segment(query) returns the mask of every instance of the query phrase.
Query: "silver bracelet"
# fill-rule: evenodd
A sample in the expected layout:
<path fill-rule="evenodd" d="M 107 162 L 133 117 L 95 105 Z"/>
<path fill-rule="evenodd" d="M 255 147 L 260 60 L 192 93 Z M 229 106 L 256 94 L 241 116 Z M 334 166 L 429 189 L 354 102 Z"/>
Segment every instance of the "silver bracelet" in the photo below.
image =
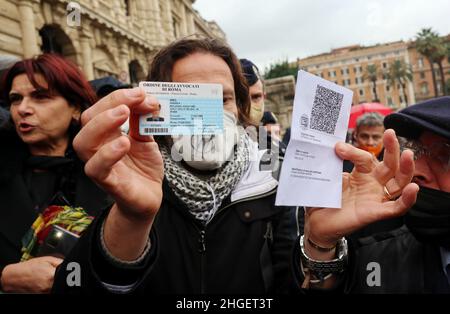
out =
<path fill-rule="evenodd" d="M 100 238 L 102 249 L 105 254 L 111 262 L 119 266 L 134 266 L 142 262 L 147 255 L 150 250 L 151 246 L 150 238 L 148 238 L 146 245 L 146 246 L 143 252 L 136 260 L 130 261 L 125 261 L 117 258 L 111 254 L 106 245 L 104 237 L 104 228 L 106 220 L 106 218 L 102 223 L 101 229 L 100 232 Z"/>
<path fill-rule="evenodd" d="M 301 260 L 301 266 L 306 269 L 313 274 L 322 281 L 330 277 L 329 275 L 340 273 L 344 271 L 347 260 L 348 252 L 347 242 L 345 238 L 343 238 L 339 241 L 336 249 L 337 251 L 337 258 L 327 261 L 321 261 L 313 259 L 308 256 L 305 251 L 304 244 L 304 235 L 300 236 Z"/>

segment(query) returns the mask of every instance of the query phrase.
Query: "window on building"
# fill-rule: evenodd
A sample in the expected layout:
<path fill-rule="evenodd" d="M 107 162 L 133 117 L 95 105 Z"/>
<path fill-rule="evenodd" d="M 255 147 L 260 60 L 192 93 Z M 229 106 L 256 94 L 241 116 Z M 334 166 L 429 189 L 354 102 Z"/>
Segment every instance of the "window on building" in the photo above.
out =
<path fill-rule="evenodd" d="M 422 83 L 420 87 L 421 93 L 423 95 L 427 95 L 429 93 L 428 84 L 426 83 Z"/>
<path fill-rule="evenodd" d="M 423 68 L 424 66 L 424 61 L 422 57 L 421 56 L 418 60 L 418 64 L 419 68 Z"/>
<path fill-rule="evenodd" d="M 172 22 L 173 24 L 173 33 L 175 38 L 178 38 L 180 34 L 180 23 L 177 18 L 174 17 Z"/>
<path fill-rule="evenodd" d="M 130 15 L 130 1 L 128 0 L 124 0 L 124 3 L 125 15 L 128 16 Z"/>
<path fill-rule="evenodd" d="M 52 53 L 61 55 L 73 61 L 76 61 L 76 51 L 71 39 L 61 28 L 60 26 L 54 25 L 45 25 L 39 30 L 39 34 L 42 40 L 41 51 L 45 53 Z"/>
<path fill-rule="evenodd" d="M 404 103 L 404 100 L 402 95 L 400 95 L 399 98 L 400 103 Z"/>
<path fill-rule="evenodd" d="M 437 82 L 436 86 L 437 88 L 438 93 L 441 93 L 442 86 L 441 86 L 440 82 Z"/>
<path fill-rule="evenodd" d="M 384 62 L 383 61 L 382 66 L 385 70 L 387 68 L 387 64 L 388 63 Z"/>
<path fill-rule="evenodd" d="M 390 97 L 388 97 L 387 100 L 388 106 L 392 107 L 394 105 L 393 102 L 392 98 Z"/>
<path fill-rule="evenodd" d="M 359 94 L 360 96 L 364 96 L 364 90 L 363 89 L 359 89 Z"/>
<path fill-rule="evenodd" d="M 436 77 L 440 78 L 441 74 L 440 76 L 440 71 L 437 69 L 435 69 L 435 71 Z"/>
<path fill-rule="evenodd" d="M 425 79 L 425 74 L 422 70 L 420 73 L 420 77 L 421 79 Z"/>
<path fill-rule="evenodd" d="M 390 86 L 388 85 L 386 85 L 386 91 L 389 92 L 390 90 Z"/>

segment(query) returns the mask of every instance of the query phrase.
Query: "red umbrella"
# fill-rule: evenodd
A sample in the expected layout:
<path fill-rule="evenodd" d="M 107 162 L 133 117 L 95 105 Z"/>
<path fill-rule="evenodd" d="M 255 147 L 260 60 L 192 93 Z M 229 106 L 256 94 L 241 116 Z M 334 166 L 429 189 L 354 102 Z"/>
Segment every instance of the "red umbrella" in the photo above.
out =
<path fill-rule="evenodd" d="M 359 117 L 364 114 L 370 112 L 377 112 L 384 116 L 385 116 L 393 112 L 392 108 L 387 107 L 382 104 L 378 103 L 363 103 L 361 104 L 355 105 L 351 107 L 351 110 L 349 122 L 349 126 L 348 127 L 353 130 L 356 126 L 356 122 L 358 118 Z"/>

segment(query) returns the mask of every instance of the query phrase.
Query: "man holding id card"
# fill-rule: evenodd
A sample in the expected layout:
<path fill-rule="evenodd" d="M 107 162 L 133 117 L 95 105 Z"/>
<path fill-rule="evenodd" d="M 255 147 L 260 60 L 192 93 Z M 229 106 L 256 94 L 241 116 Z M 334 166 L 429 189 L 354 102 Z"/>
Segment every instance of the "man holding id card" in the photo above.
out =
<path fill-rule="evenodd" d="M 291 267 L 299 268 L 300 260 L 293 261 L 291 254 L 294 245 L 298 246 L 295 207 L 275 206 L 278 181 L 273 178 L 271 171 L 261 171 L 259 165 L 262 154 L 243 128 L 249 124 L 250 98 L 238 59 L 229 47 L 216 40 L 206 39 L 180 40 L 164 48 L 154 57 L 148 79 L 140 88 L 116 91 L 98 102 L 82 115 L 83 127 L 73 144 L 85 165 L 86 174 L 115 198 L 116 203 L 95 220 L 57 273 L 54 291 L 60 293 L 85 293 L 108 292 L 162 294 L 255 294 L 288 292 L 294 282 Z M 338 144 L 335 149 L 339 156 L 354 161 L 357 170 L 347 178 L 349 186 L 344 187 L 342 209 L 316 208 L 309 211 L 305 221 L 305 253 L 317 262 L 338 259 L 333 265 L 336 269 L 317 284 L 319 288 L 331 288 L 346 266 L 341 252 L 336 250 L 336 243 L 345 235 L 367 223 L 404 211 L 414 200 L 414 192 L 410 187 L 406 196 L 394 203 L 383 201 L 376 175 L 382 175 L 384 180 L 395 176 L 393 168 L 400 169 L 404 180 L 399 183 L 399 195 L 409 180 L 411 155 L 407 155 L 401 162 L 392 157 L 388 166 L 377 166 L 377 171 L 372 171 L 372 160 L 356 148 Z M 67 272 L 65 264 L 77 261 L 83 270 L 81 287 L 71 288 L 66 283 Z M 392 131 L 385 134 L 386 156 L 396 154 L 396 139 Z M 364 201 L 366 212 L 359 212 L 361 220 L 354 220 L 355 204 Z M 164 122 L 144 120 L 161 109 L 165 118 Z M 120 125 L 130 116 L 130 132 L 128 136 L 120 133 Z M 352 180 L 358 180 L 363 190 L 351 189 Z M 293 193 L 302 186 L 291 186 Z M 223 98 L 217 103 L 217 94 Z M 376 210 L 380 215 L 370 216 Z"/>

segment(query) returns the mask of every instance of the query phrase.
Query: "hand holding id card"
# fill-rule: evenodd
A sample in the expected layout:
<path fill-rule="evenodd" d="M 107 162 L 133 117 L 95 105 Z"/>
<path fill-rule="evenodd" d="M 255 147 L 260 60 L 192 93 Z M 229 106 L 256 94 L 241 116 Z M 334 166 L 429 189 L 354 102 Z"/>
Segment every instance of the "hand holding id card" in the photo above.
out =
<path fill-rule="evenodd" d="M 141 116 L 139 122 L 139 131 L 140 135 L 176 135 L 217 134 L 223 132 L 223 93 L 221 84 L 185 83 L 161 82 L 140 82 L 139 87 L 143 88 L 145 92 L 157 98 L 158 102 L 158 109 L 151 114 Z"/>

